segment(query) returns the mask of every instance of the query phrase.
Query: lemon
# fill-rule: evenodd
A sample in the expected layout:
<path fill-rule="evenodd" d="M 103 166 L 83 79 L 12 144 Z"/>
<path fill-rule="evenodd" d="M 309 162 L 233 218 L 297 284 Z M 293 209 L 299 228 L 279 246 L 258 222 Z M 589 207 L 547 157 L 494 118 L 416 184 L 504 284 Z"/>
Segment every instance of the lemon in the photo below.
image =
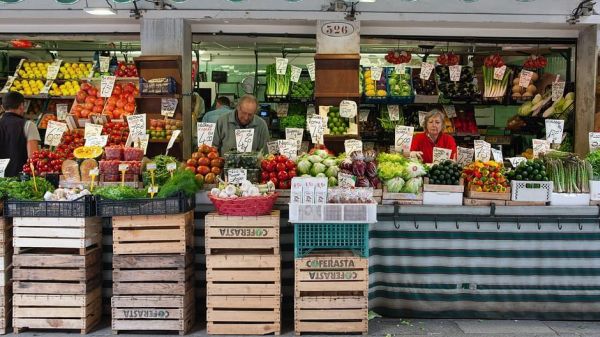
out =
<path fill-rule="evenodd" d="M 375 96 L 376 94 L 377 93 L 373 90 L 368 90 L 364 93 L 368 96 Z"/>
<path fill-rule="evenodd" d="M 32 95 L 32 91 L 28 89 L 24 91 L 25 93 L 25 95 Z"/>
<path fill-rule="evenodd" d="M 388 93 L 384 90 L 377 90 L 377 96 L 386 96 L 387 94 Z"/>
<path fill-rule="evenodd" d="M 375 86 L 373 84 L 370 84 L 366 85 L 366 86 L 365 90 L 369 91 L 373 91 L 375 90 Z"/>
<path fill-rule="evenodd" d="M 71 79 L 71 76 L 67 74 L 65 74 L 64 77 L 64 79 L 68 80 Z"/>
<path fill-rule="evenodd" d="M 14 87 L 12 87 L 8 90 L 10 91 L 14 91 L 12 92 L 18 91 L 18 89 Z"/>

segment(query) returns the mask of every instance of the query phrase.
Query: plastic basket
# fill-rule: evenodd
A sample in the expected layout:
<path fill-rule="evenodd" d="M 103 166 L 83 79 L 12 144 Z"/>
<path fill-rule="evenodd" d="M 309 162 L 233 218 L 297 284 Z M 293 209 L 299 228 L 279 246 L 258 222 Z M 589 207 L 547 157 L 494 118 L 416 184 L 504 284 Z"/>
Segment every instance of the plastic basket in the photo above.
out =
<path fill-rule="evenodd" d="M 511 200 L 516 201 L 541 202 L 547 202 L 551 200 L 553 189 L 553 182 L 549 181 L 522 181 L 513 180 L 511 183 Z"/>
<path fill-rule="evenodd" d="M 95 200 L 93 196 L 87 195 L 72 201 L 32 201 L 6 200 L 4 207 L 4 216 L 9 217 L 34 217 L 79 218 L 94 216 L 96 215 Z"/>
<path fill-rule="evenodd" d="M 333 224 L 308 223 L 304 224 L 294 224 L 295 258 L 301 258 L 306 256 L 314 250 L 332 249 L 335 250 L 345 249 L 354 251 L 362 257 L 368 257 L 369 247 L 369 228 L 368 224 L 359 223 L 355 224 L 346 224 L 339 223 Z"/>
<path fill-rule="evenodd" d="M 246 197 L 230 198 L 219 198 L 208 193 L 209 198 L 214 205 L 217 211 L 220 215 L 241 216 L 255 216 L 269 214 L 273 208 L 274 204 L 278 197 L 278 193 L 274 193 L 267 196 Z"/>
<path fill-rule="evenodd" d="M 289 218 L 291 223 L 372 223 L 377 222 L 377 204 L 295 204 L 293 203 L 289 205 Z"/>
<path fill-rule="evenodd" d="M 177 87 L 177 83 L 173 77 L 165 77 L 162 81 L 158 82 L 150 82 L 140 77 L 140 93 L 143 95 L 166 94 L 172 94 L 176 93 Z"/>
<path fill-rule="evenodd" d="M 97 199 L 97 215 L 102 217 L 121 216 L 150 215 L 175 214 L 187 212 L 195 208 L 195 198 L 186 197 L 182 192 L 177 195 L 169 198 L 149 198 L 125 200 L 113 200 L 102 198 Z"/>

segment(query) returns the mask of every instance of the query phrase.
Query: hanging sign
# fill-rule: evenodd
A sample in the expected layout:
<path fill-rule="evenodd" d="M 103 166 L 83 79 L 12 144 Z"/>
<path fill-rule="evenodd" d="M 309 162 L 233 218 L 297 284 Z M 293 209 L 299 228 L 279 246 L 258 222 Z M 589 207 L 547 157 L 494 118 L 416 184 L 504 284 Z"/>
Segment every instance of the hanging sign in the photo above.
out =
<path fill-rule="evenodd" d="M 314 62 L 312 63 L 307 64 L 307 67 L 308 71 L 311 81 L 315 81 L 315 64 Z"/>
<path fill-rule="evenodd" d="M 475 150 L 470 148 L 458 147 L 457 148 L 457 161 L 458 165 L 462 167 L 466 166 L 470 164 L 474 161 L 474 156 Z"/>
<path fill-rule="evenodd" d="M 181 130 L 174 130 L 172 133 L 172 134 L 167 145 L 165 155 L 169 153 L 168 152 L 173 146 L 176 140 L 180 134 L 181 132 Z"/>
<path fill-rule="evenodd" d="M 501 67 L 495 67 L 494 70 L 494 74 L 493 76 L 494 80 L 502 80 L 504 77 L 507 67 L 508 66 L 504 65 Z"/>
<path fill-rule="evenodd" d="M 414 131 L 414 127 L 405 126 L 397 125 L 395 128 L 395 152 L 406 152 L 410 151 Z"/>
<path fill-rule="evenodd" d="M 236 129 L 235 134 L 237 150 L 239 152 L 252 152 L 253 144 L 254 133 L 254 129 Z"/>
<path fill-rule="evenodd" d="M 212 146 L 216 124 L 217 123 L 212 123 L 198 122 L 197 125 L 197 145 L 199 146 L 203 144 L 210 146 Z"/>
<path fill-rule="evenodd" d="M 511 164 L 515 169 L 521 162 L 525 162 L 528 160 L 524 157 L 511 157 L 507 158 L 507 159 Z"/>
<path fill-rule="evenodd" d="M 456 82 L 460 81 L 461 74 L 462 70 L 462 66 L 460 65 L 452 65 L 454 66 L 449 66 L 450 78 L 450 79 L 452 82 Z"/>
<path fill-rule="evenodd" d="M 531 82 L 532 77 L 533 73 L 532 71 L 524 70 L 522 70 L 519 77 L 519 86 L 525 88 L 527 88 Z"/>
<path fill-rule="evenodd" d="M 474 140 L 474 152 L 475 160 L 478 160 L 483 162 L 488 161 L 490 160 L 491 152 L 491 144 L 486 142 L 482 140 Z"/>
<path fill-rule="evenodd" d="M 502 151 L 499 150 L 494 148 L 491 148 L 491 150 L 492 156 L 494 161 L 499 163 L 503 163 L 503 156 Z"/>
<path fill-rule="evenodd" d="M 85 138 L 85 146 L 96 146 L 105 147 L 107 143 L 108 139 L 108 135 L 98 135 L 96 136 L 90 136 Z"/>
<path fill-rule="evenodd" d="M 297 143 L 297 147 L 300 148 L 303 137 L 304 131 L 302 128 L 286 128 L 285 131 L 286 135 L 286 139 L 290 140 L 295 140 Z"/>
<path fill-rule="evenodd" d="M 434 65 L 426 62 L 423 62 L 421 65 L 421 69 L 419 77 L 423 80 L 428 80 L 430 77 L 434 68 Z"/>
<path fill-rule="evenodd" d="M 57 120 L 62 121 L 66 120 L 68 113 L 68 104 L 56 104 L 57 118 Z"/>
<path fill-rule="evenodd" d="M 450 159 L 452 151 L 452 150 L 444 148 L 434 147 L 433 150 L 433 163 L 436 164 Z"/>
<path fill-rule="evenodd" d="M 380 81 L 382 74 L 382 70 L 384 69 L 378 66 L 373 66 L 370 68 L 371 72 L 371 79 L 374 81 Z"/>
<path fill-rule="evenodd" d="M 312 143 L 319 144 L 323 144 L 324 125 L 323 120 L 321 116 L 315 114 L 308 119 L 307 124 L 312 141 Z"/>
<path fill-rule="evenodd" d="M 555 143 L 559 144 L 562 143 L 564 126 L 564 120 L 550 119 L 546 119 L 545 122 L 546 135 L 546 139 L 551 143 Z"/>
<path fill-rule="evenodd" d="M 455 118 L 457 117 L 456 110 L 454 105 L 444 105 L 443 108 L 446 113 L 446 116 L 449 118 Z"/>
<path fill-rule="evenodd" d="M 103 129 L 102 125 L 90 123 L 86 123 L 85 125 L 84 134 L 84 139 L 87 139 L 88 137 L 101 135 Z"/>
<path fill-rule="evenodd" d="M 170 118 L 174 116 L 178 103 L 178 99 L 176 98 L 161 98 L 161 115 L 165 116 Z"/>
<path fill-rule="evenodd" d="M 67 129 L 67 124 L 62 122 L 52 121 L 48 121 L 47 127 L 44 140 L 44 144 L 50 146 L 57 146 L 60 144 L 62 136 Z"/>
<path fill-rule="evenodd" d="M 589 135 L 589 148 L 590 152 L 600 149 L 600 132 L 590 132 Z"/>
<path fill-rule="evenodd" d="M 245 169 L 229 169 L 227 170 L 227 174 L 228 182 L 231 184 L 240 184 L 245 180 L 247 179 L 247 170 Z"/>
<path fill-rule="evenodd" d="M 5 172 L 6 168 L 10 161 L 10 159 L 8 158 L 6 159 L 0 159 L 0 177 L 5 177 Z"/>
<path fill-rule="evenodd" d="M 110 64 L 110 57 L 108 56 L 99 56 L 99 71 L 103 73 L 108 72 Z"/>
<path fill-rule="evenodd" d="M 278 117 L 283 117 L 288 115 L 289 107 L 289 103 L 278 103 L 277 106 L 277 110 L 276 112 Z"/>
<path fill-rule="evenodd" d="M 360 109 L 359 112 L 359 122 L 367 122 L 369 117 L 370 109 Z"/>
<path fill-rule="evenodd" d="M 388 113 L 389 117 L 391 121 L 397 121 L 400 119 L 399 114 L 400 114 L 400 110 L 399 105 L 387 105 Z"/>
<path fill-rule="evenodd" d="M 345 153 L 348 155 L 352 154 L 353 152 L 358 151 L 362 152 L 363 150 L 363 144 L 361 140 L 352 139 L 348 139 L 344 141 Z"/>
<path fill-rule="evenodd" d="M 287 71 L 288 65 L 289 60 L 286 58 L 278 58 L 280 57 L 276 58 L 276 74 L 279 75 L 285 75 Z"/>
<path fill-rule="evenodd" d="M 106 98 L 111 96 L 112 94 L 116 78 L 115 76 L 102 76 L 101 81 L 100 93 L 100 97 L 102 97 Z"/>
<path fill-rule="evenodd" d="M 302 70 L 302 68 L 292 65 L 291 66 L 291 82 L 298 83 Z"/>
<path fill-rule="evenodd" d="M 285 156 L 289 158 L 290 159 L 295 160 L 297 156 L 298 150 L 298 144 L 295 140 L 291 139 L 287 139 L 285 140 L 278 140 L 277 142 L 278 146 L 278 150 L 280 154 Z"/>
<path fill-rule="evenodd" d="M 347 100 L 342 100 L 339 107 L 339 112 L 341 117 L 348 118 L 353 118 L 356 116 L 357 112 L 357 105 L 355 101 Z"/>
<path fill-rule="evenodd" d="M 532 140 L 533 154 L 534 158 L 538 158 L 540 154 L 548 152 L 550 148 L 550 142 L 544 139 L 534 139 Z"/>

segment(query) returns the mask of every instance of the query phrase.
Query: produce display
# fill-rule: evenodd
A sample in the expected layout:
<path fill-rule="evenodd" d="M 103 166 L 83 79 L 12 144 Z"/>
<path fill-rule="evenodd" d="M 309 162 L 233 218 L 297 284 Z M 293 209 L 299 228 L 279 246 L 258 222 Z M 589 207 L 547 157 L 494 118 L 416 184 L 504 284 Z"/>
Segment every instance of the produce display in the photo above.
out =
<path fill-rule="evenodd" d="M 212 184 L 216 183 L 218 177 L 220 177 L 224 167 L 225 162 L 224 159 L 220 157 L 216 148 L 203 144 L 197 149 L 199 150 L 191 154 L 191 158 L 186 161 L 186 170 L 195 173 L 197 180 L 208 184 Z"/>
<path fill-rule="evenodd" d="M 508 179 L 504 176 L 504 168 L 498 163 L 494 161 L 488 161 L 484 162 L 476 161 L 463 168 L 463 177 L 468 184 L 469 188 L 477 192 L 483 192 L 504 193 L 508 191 L 509 185 Z"/>
<path fill-rule="evenodd" d="M 152 162 L 156 165 L 156 169 L 154 172 L 154 177 L 155 185 L 161 186 L 165 184 L 170 178 L 170 173 L 167 168 L 167 165 L 173 163 L 179 166 L 176 158 L 169 156 L 163 155 L 159 155 L 152 158 Z M 146 186 L 151 185 L 151 174 L 145 167 L 142 175 L 143 181 Z"/>
<path fill-rule="evenodd" d="M 78 199 L 87 195 L 91 195 L 91 192 L 86 189 L 82 187 L 78 187 L 76 188 L 57 188 L 52 192 L 47 190 L 43 197 L 44 201 L 73 201 Z"/>
<path fill-rule="evenodd" d="M 54 63 L 53 62 L 43 61 L 29 61 L 25 60 L 22 64 L 20 69 L 17 72 L 18 77 L 23 79 L 36 80 L 41 80 L 46 79 L 48 66 Z"/>
<path fill-rule="evenodd" d="M 117 65 L 117 67 L 114 74 L 116 77 L 138 77 L 138 73 L 137 69 L 134 64 L 127 64 L 123 61 L 119 61 Z"/>
<path fill-rule="evenodd" d="M 73 154 L 76 159 L 90 159 L 97 158 L 101 156 L 103 152 L 103 148 L 99 146 L 81 146 L 74 149 Z"/>
<path fill-rule="evenodd" d="M 107 146 L 118 145 L 123 145 L 127 141 L 129 133 L 129 128 L 125 122 L 109 122 L 103 125 L 102 135 L 109 135 L 108 139 Z"/>
<path fill-rule="evenodd" d="M 14 80 L 12 85 L 9 89 L 9 91 L 13 91 L 18 92 L 25 96 L 39 95 L 44 87 L 44 83 L 41 79 L 35 80 L 36 79 L 26 80 L 24 76 L 24 79 L 20 80 L 16 79 Z M 45 72 L 44 75 L 45 77 Z"/>
<path fill-rule="evenodd" d="M 357 188 L 337 187 L 332 188 L 328 188 L 327 197 L 327 202 L 337 204 L 365 204 L 376 203 L 373 198 L 373 194 L 371 188 Z"/>
<path fill-rule="evenodd" d="M 51 88 L 48 93 L 52 96 L 75 96 L 80 89 L 79 82 L 74 80 L 69 82 L 68 80 L 63 83 L 59 84 L 55 82 L 52 83 Z"/>
<path fill-rule="evenodd" d="M 56 173 L 60 173 L 61 171 L 63 161 L 68 158 L 64 153 L 60 152 L 52 152 L 48 150 L 38 150 L 32 154 L 32 157 L 27 160 L 22 169 L 25 174 L 32 175 L 30 164 L 33 164 L 34 169 L 36 175 L 43 176 L 47 174 Z"/>
<path fill-rule="evenodd" d="M 215 197 L 222 198 L 255 197 L 272 193 L 275 188 L 273 183 L 269 182 L 265 184 L 258 185 L 252 184 L 249 180 L 244 180 L 238 185 L 231 184 L 227 184 L 223 182 L 220 182 L 217 187 L 211 189 L 210 194 Z"/>
<path fill-rule="evenodd" d="M 540 69 L 546 67 L 548 63 L 546 58 L 544 56 L 538 55 L 531 55 L 531 56 L 527 58 L 523 65 L 524 68 L 531 69 Z"/>
<path fill-rule="evenodd" d="M 596 150 L 591 152 L 587 155 L 586 160 L 591 165 L 592 171 L 592 175 L 590 175 L 590 180 L 600 180 L 600 150 Z"/>
<path fill-rule="evenodd" d="M 302 115 L 290 115 L 282 117 L 281 116 L 280 123 L 280 128 L 281 130 L 285 130 L 285 128 L 298 128 L 305 129 L 306 127 L 306 116 Z"/>
<path fill-rule="evenodd" d="M 553 150 L 543 154 L 543 159 L 549 180 L 553 181 L 555 193 L 589 193 L 589 180 L 594 178 L 594 169 L 591 163 L 585 160 L 580 159 L 577 155 L 570 153 Z"/>
<path fill-rule="evenodd" d="M 266 67 L 266 89 L 265 96 L 286 96 L 290 93 L 291 75 L 291 67 L 288 65 L 285 75 L 278 75 L 276 71 L 276 64 L 271 64 Z"/>
<path fill-rule="evenodd" d="M 46 129 L 49 121 L 57 121 L 57 116 L 53 114 L 47 113 L 48 114 L 44 114 L 38 125 L 39 128 L 42 129 Z"/>
<path fill-rule="evenodd" d="M 57 75 L 57 79 L 62 79 L 67 80 L 72 79 L 79 80 L 90 77 L 90 72 L 92 71 L 93 63 L 70 63 L 66 62 L 62 63 L 59 69 L 59 73 Z"/>
<path fill-rule="evenodd" d="M 341 117 L 339 111 L 339 107 L 329 107 L 327 126 L 330 135 L 346 135 L 349 125 L 349 119 L 347 118 Z"/>
<path fill-rule="evenodd" d="M 412 74 L 412 83 L 414 88 L 417 95 L 425 95 L 434 96 L 438 95 L 437 86 L 434 74 L 432 72 L 428 80 L 424 80 L 420 78 L 420 69 L 415 69 Z"/>
<path fill-rule="evenodd" d="M 474 75 L 474 71 L 472 67 L 464 66 L 462 67 L 459 81 L 451 81 L 449 67 L 445 66 L 437 66 L 435 69 L 440 81 L 439 85 L 439 89 L 443 96 L 448 99 L 461 100 L 465 99 L 469 100 L 475 97 L 478 93 L 477 86 L 473 83 Z"/>
<path fill-rule="evenodd" d="M 479 133 L 474 114 L 474 111 L 457 110 L 457 117 L 452 119 L 453 126 L 456 133 L 467 134 L 479 134 Z"/>
<path fill-rule="evenodd" d="M 88 118 L 92 114 L 100 114 L 103 112 L 105 101 L 100 95 L 100 91 L 89 83 L 84 82 L 81 85 L 79 90 L 76 95 L 76 100 L 72 107 L 71 112 L 74 115 L 79 118 Z"/>
<path fill-rule="evenodd" d="M 326 150 L 322 149 L 316 149 L 311 153 L 300 156 L 297 161 L 297 175 L 301 176 L 324 177 L 328 178 L 328 186 L 337 186 L 337 181 L 339 169 L 338 164 L 338 160 Z"/>
<path fill-rule="evenodd" d="M 376 188 L 380 186 L 380 181 L 377 175 L 377 165 L 375 161 L 376 153 L 372 150 L 368 150 L 364 152 L 360 151 L 352 152 L 349 157 L 347 157 L 341 161 L 339 165 L 340 169 L 340 172 L 351 175 L 355 177 L 355 187 L 372 187 Z"/>
<path fill-rule="evenodd" d="M 292 84 L 291 93 L 291 97 L 294 98 L 311 98 L 313 97 L 314 89 L 314 82 L 309 79 L 301 79 L 297 82 L 299 83 L 294 83 Z"/>
<path fill-rule="evenodd" d="M 484 61 L 483 72 L 484 88 L 484 92 L 483 96 L 487 98 L 492 98 L 496 99 L 500 98 L 504 96 L 506 92 L 510 76 L 512 75 L 512 71 L 510 68 L 506 68 L 505 72 L 500 80 L 494 78 L 495 68 L 500 68 L 505 65 L 504 61 L 500 55 L 496 54 L 487 57 Z"/>
<path fill-rule="evenodd" d="M 573 92 L 569 92 L 562 97 L 556 101 L 549 107 L 544 111 L 542 116 L 545 118 L 560 119 L 567 120 L 568 114 L 564 113 L 569 110 L 574 103 L 575 99 L 575 95 Z"/>
<path fill-rule="evenodd" d="M 41 177 L 35 177 L 35 182 L 33 178 L 25 181 L 21 181 L 9 178 L 2 178 L 0 185 L 1 195 L 2 195 L 9 199 L 28 201 L 42 201 L 45 193 L 48 192 L 53 192 L 55 189 L 53 185 L 47 180 Z"/>
<path fill-rule="evenodd" d="M 261 167 L 261 184 L 265 184 L 270 181 L 279 189 L 290 189 L 291 185 L 291 179 L 297 176 L 296 163 L 290 159 L 283 155 L 270 155 L 262 160 L 260 165 Z"/>
<path fill-rule="evenodd" d="M 546 172 L 546 168 L 542 160 L 538 159 L 521 162 L 516 168 L 507 172 L 506 176 L 510 181 L 514 180 L 521 181 L 548 181 L 548 176 Z"/>
<path fill-rule="evenodd" d="M 111 97 L 109 97 L 102 113 L 109 116 L 114 119 L 119 119 L 125 116 L 134 114 L 136 109 L 135 97 L 139 95 L 139 89 L 131 82 L 125 83 L 127 84 L 116 83 L 113 89 Z"/>
<path fill-rule="evenodd" d="M 166 121 L 161 119 L 151 119 L 150 122 L 150 129 L 148 129 L 146 133 L 150 135 L 150 139 L 156 140 L 157 139 L 167 139 L 166 125 Z"/>
<path fill-rule="evenodd" d="M 438 64 L 442 66 L 449 66 L 458 65 L 460 61 L 460 57 L 452 52 L 447 52 L 449 53 L 444 53 L 438 56 L 437 61 Z"/>
<path fill-rule="evenodd" d="M 423 178 L 426 174 L 426 168 L 419 162 L 407 159 L 403 156 L 399 154 L 378 153 L 377 160 L 378 165 L 377 170 L 378 177 L 390 193 L 419 193 L 423 184 Z"/>
<path fill-rule="evenodd" d="M 521 87 L 519 83 L 520 83 L 520 79 L 521 73 L 516 76 L 515 77 L 512 83 L 512 88 L 511 93 L 513 100 L 530 100 L 538 93 L 538 89 L 534 83 L 539 80 L 539 76 L 536 72 L 532 72 L 531 81 L 527 87 Z"/>
<path fill-rule="evenodd" d="M 387 80 L 388 86 L 388 94 L 393 97 L 407 97 L 413 95 L 412 90 L 410 70 L 408 67 L 403 74 L 396 73 L 394 69 L 390 69 Z"/>
<path fill-rule="evenodd" d="M 533 115 L 537 115 L 537 113 L 548 101 L 548 94 L 545 100 L 542 95 L 538 94 L 530 101 L 524 102 L 519 108 L 518 115 L 525 117 Z"/>
<path fill-rule="evenodd" d="M 377 80 L 373 80 L 371 73 L 371 68 L 363 68 L 364 84 L 364 92 L 367 97 L 387 97 L 387 80 L 385 74 L 386 73 L 382 71 L 381 79 Z"/>
<path fill-rule="evenodd" d="M 427 175 L 430 184 L 443 185 L 459 185 L 459 181 L 462 173 L 462 169 L 459 165 L 454 162 L 450 160 L 446 160 L 438 164 L 433 165 L 429 170 Z"/>
<path fill-rule="evenodd" d="M 410 63 L 412 57 L 411 53 L 407 51 L 393 50 L 389 50 L 387 54 L 386 54 L 384 58 L 388 63 L 395 64 Z"/>

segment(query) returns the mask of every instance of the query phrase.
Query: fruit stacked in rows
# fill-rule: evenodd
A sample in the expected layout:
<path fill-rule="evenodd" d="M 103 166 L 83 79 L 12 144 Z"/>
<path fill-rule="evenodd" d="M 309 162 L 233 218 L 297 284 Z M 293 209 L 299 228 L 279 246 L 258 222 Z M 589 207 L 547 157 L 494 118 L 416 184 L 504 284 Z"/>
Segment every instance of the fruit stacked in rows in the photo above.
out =
<path fill-rule="evenodd" d="M 329 129 L 329 135 L 343 135 L 347 132 L 349 125 L 349 119 L 340 116 L 339 109 L 338 107 L 330 107 L 328 114 L 328 119 L 327 126 Z"/>
<path fill-rule="evenodd" d="M 123 85 L 120 83 L 115 84 L 111 97 L 109 97 L 103 113 L 114 119 L 118 119 L 128 115 L 134 114 L 136 108 L 135 97 L 138 96 L 139 91 L 135 84 L 130 82 Z"/>
<path fill-rule="evenodd" d="M 46 109 L 47 112 L 56 113 L 57 113 L 57 104 L 65 104 L 68 106 L 68 110 L 71 108 L 73 101 L 72 99 L 53 99 L 48 102 L 48 105 Z M 37 101 L 33 100 L 32 104 Z M 34 105 L 31 105 L 30 107 L 30 108 Z"/>
<path fill-rule="evenodd" d="M 103 125 L 102 135 L 108 135 L 107 146 L 114 145 L 123 145 L 127 140 L 129 133 L 129 128 L 125 122 L 109 122 Z"/>
<path fill-rule="evenodd" d="M 118 166 L 123 164 L 127 165 L 127 169 L 125 172 L 125 181 L 133 181 L 141 172 L 141 161 L 143 157 L 143 149 L 138 148 L 126 147 L 126 148 L 120 145 L 114 145 L 105 147 L 105 159 L 99 162 L 99 169 L 100 173 L 103 177 L 104 181 L 108 182 L 112 182 L 121 180 L 121 173 Z"/>
<path fill-rule="evenodd" d="M 45 114 L 40 121 L 39 125 L 37 126 L 41 129 L 46 129 L 49 121 L 57 121 L 57 116 L 53 114 L 48 114 Z"/>
<path fill-rule="evenodd" d="M 73 80 L 71 81 L 66 81 L 62 84 L 57 84 L 56 82 L 52 83 L 51 88 L 49 91 L 50 96 L 75 96 L 80 89 L 79 83 L 77 81 Z"/>
<path fill-rule="evenodd" d="M 463 177 L 468 183 L 470 189 L 479 192 L 486 192 L 503 193 L 508 191 L 508 181 L 503 173 L 504 171 L 503 167 L 498 163 L 494 161 L 480 162 L 482 161 L 476 161 L 463 168 Z"/>
<path fill-rule="evenodd" d="M 166 129 L 165 131 L 166 122 L 165 120 L 157 119 L 151 119 L 150 122 L 150 129 L 147 130 L 147 132 L 150 136 L 150 139 L 157 140 L 163 140 L 167 138 L 166 135 Z"/>
<path fill-rule="evenodd" d="M 389 95 L 394 96 L 403 97 L 412 96 L 411 78 L 410 74 L 406 73 L 399 74 L 393 71 L 388 75 L 388 79 Z"/>
<path fill-rule="evenodd" d="M 364 80 L 365 86 L 364 91 L 366 96 L 373 97 L 387 97 L 386 79 L 383 72 L 379 80 L 374 80 L 372 77 L 372 72 L 370 68 L 365 68 L 364 75 Z"/>
<path fill-rule="evenodd" d="M 125 62 L 121 61 L 119 62 L 118 63 L 117 68 L 115 71 L 115 76 L 118 77 L 138 77 L 138 73 L 137 69 L 134 64 L 126 64 Z"/>
<path fill-rule="evenodd" d="M 45 79 L 47 75 L 47 68 L 52 63 L 48 62 L 24 62 L 21 67 L 17 73 L 20 78 L 25 79 L 33 79 L 35 80 L 40 79 Z"/>
<path fill-rule="evenodd" d="M 548 179 L 545 166 L 540 159 L 535 159 L 521 162 L 516 168 L 512 170 L 507 173 L 507 177 L 510 181 L 514 180 L 521 181 L 547 181 Z"/>
<path fill-rule="evenodd" d="M 278 189 L 290 189 L 291 185 L 291 179 L 297 175 L 296 168 L 296 163 L 285 156 L 281 155 L 270 155 L 261 161 L 261 184 L 265 184 L 269 181 L 273 182 Z"/>
<path fill-rule="evenodd" d="M 33 80 L 35 79 L 28 80 L 24 79 L 22 80 L 14 80 L 12 85 L 9 90 L 12 91 L 18 92 L 25 96 L 39 95 L 41 91 L 44 87 L 44 82 L 41 80 Z"/>
<path fill-rule="evenodd" d="M 57 79 L 63 79 L 67 80 L 71 79 L 80 80 L 89 77 L 92 67 L 92 63 L 67 63 L 62 64 L 57 75 Z"/>
<path fill-rule="evenodd" d="M 105 101 L 100 95 L 100 91 L 90 84 L 88 83 L 82 83 L 79 90 L 76 95 L 76 104 L 73 105 L 71 112 L 73 114 L 77 117 L 87 119 L 93 114 L 101 114 L 104 108 Z"/>
<path fill-rule="evenodd" d="M 420 78 L 420 70 L 413 72 L 413 86 L 415 90 L 417 95 L 437 95 L 437 89 L 436 84 L 435 77 L 432 72 L 429 77 L 429 78 L 425 80 Z"/>
<path fill-rule="evenodd" d="M 165 128 L 166 130 L 166 134 L 167 138 L 171 138 L 170 137 L 175 130 L 181 130 L 183 126 L 183 122 L 181 120 L 171 119 L 166 119 Z"/>
<path fill-rule="evenodd" d="M 64 153 L 52 151 L 44 149 L 44 150 L 35 151 L 32 155 L 22 167 L 22 171 L 27 174 L 31 175 L 32 173 L 30 164 L 33 164 L 34 169 L 36 175 L 43 176 L 50 173 L 56 174 L 61 172 L 62 162 L 68 158 Z"/>
<path fill-rule="evenodd" d="M 198 151 L 192 153 L 191 158 L 186 161 L 186 169 L 192 172 L 196 173 L 196 179 L 207 184 L 212 184 L 216 183 L 216 178 L 221 176 L 224 165 L 224 159 L 220 157 L 217 149 L 213 147 L 204 144 L 198 147 Z"/>
<path fill-rule="evenodd" d="M 76 129 L 74 130 L 68 130 L 62 134 L 61 142 L 60 142 L 56 149 L 57 152 L 63 152 L 68 159 L 73 159 L 73 151 L 77 148 L 84 145 L 85 141 L 82 129 Z"/>
<path fill-rule="evenodd" d="M 430 169 L 428 173 L 429 180 L 429 184 L 446 185 L 459 185 L 459 181 L 461 176 L 462 170 L 456 163 L 450 160 L 446 160 L 438 164 L 433 165 Z"/>

